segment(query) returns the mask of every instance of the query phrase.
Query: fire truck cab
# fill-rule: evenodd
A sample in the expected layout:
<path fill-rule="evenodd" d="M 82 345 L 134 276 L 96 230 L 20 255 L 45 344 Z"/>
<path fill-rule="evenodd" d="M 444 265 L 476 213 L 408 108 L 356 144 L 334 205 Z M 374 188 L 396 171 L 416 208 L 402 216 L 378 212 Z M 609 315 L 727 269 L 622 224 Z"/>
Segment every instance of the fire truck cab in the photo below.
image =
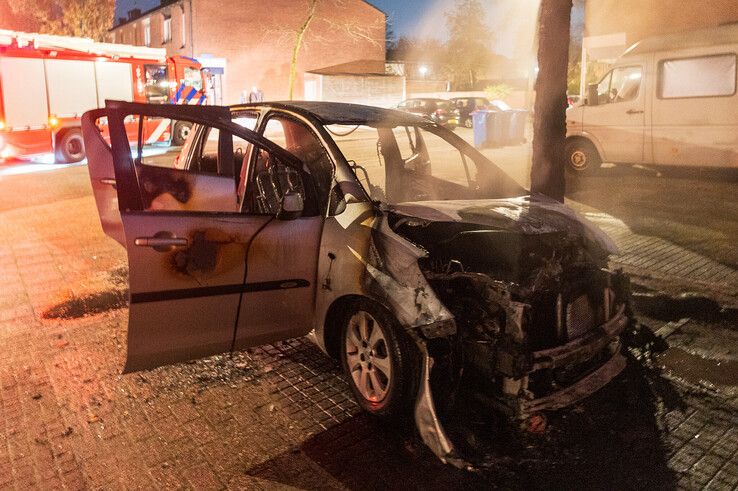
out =
<path fill-rule="evenodd" d="M 164 49 L 95 42 L 91 39 L 37 34 L 0 30 L 0 159 L 4 159 L 52 154 L 57 162 L 76 162 L 85 158 L 84 142 L 82 138 L 80 118 L 85 111 L 104 106 L 107 99 L 154 103 L 187 104 L 202 104 L 205 100 L 201 67 L 197 60 L 181 56 L 167 57 Z M 184 123 L 171 124 L 169 120 L 147 120 L 142 129 L 148 143 L 181 144 L 190 130 Z M 139 131 L 137 121 L 126 122 L 133 135 Z"/>

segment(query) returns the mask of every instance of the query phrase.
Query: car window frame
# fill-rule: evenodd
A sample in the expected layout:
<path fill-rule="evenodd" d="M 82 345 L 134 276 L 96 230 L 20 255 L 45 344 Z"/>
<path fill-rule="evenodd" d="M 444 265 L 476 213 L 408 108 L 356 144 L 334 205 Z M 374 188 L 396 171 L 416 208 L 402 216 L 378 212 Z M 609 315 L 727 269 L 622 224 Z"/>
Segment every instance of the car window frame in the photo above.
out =
<path fill-rule="evenodd" d="M 331 146 L 326 139 L 325 131 L 321 123 L 312 121 L 310 119 L 292 111 L 275 108 L 270 107 L 260 113 L 255 130 L 261 137 L 269 141 L 264 135 L 264 133 L 270 120 L 275 117 L 282 117 L 293 121 L 304 126 L 316 139 L 331 162 L 331 182 L 333 187 L 336 182 L 337 160 Z M 246 187 L 244 187 L 244 196 L 248 195 L 249 191 L 248 185 L 253 182 L 253 172 L 255 168 L 255 160 L 258 156 L 258 152 L 252 152 L 249 164 Z M 304 171 L 302 168 L 305 164 L 300 158 L 272 141 L 272 143 L 292 156 L 301 166 L 299 170 L 314 180 L 314 176 Z M 329 194 L 325 209 L 321 209 L 320 203 L 316 203 L 316 207 L 319 211 L 321 216 L 327 217 L 330 207 L 330 196 Z M 320 199 L 317 195 L 317 188 L 314 182 L 312 184 L 315 191 L 314 199 Z M 245 201 L 241 196 L 242 206 Z M 335 145 L 331 138 L 330 143 Z"/>
<path fill-rule="evenodd" d="M 474 170 L 474 179 L 467 178 L 480 189 L 480 178 L 496 173 L 502 175 L 507 181 L 507 185 L 517 187 L 515 195 L 529 194 L 528 190 L 506 175 L 502 169 L 457 134 L 432 122 L 420 122 L 412 124 L 382 125 L 373 125 L 365 123 L 361 124 L 375 129 L 386 128 L 391 129 L 395 138 L 394 131 L 402 127 L 411 127 L 427 131 L 444 140 L 459 152 L 463 163 L 469 171 Z M 373 202 L 370 191 L 366 189 L 362 181 L 348 162 L 346 157 L 331 137 L 331 148 L 335 148 L 340 155 L 340 159 L 354 182 L 364 194 L 364 202 Z M 391 203 L 387 201 L 382 201 L 387 205 L 391 206 L 398 203 Z M 473 199 L 488 199 L 482 197 Z"/>
<path fill-rule="evenodd" d="M 183 165 L 183 170 L 191 171 L 193 159 L 197 154 L 201 158 L 206 142 L 206 136 L 212 128 L 211 126 L 203 125 L 198 124 L 193 135 L 194 140 L 190 146 L 189 151 L 185 156 L 185 161 Z M 260 114 L 258 110 L 245 110 L 231 111 L 231 119 L 234 120 L 241 117 L 247 116 L 253 116 L 255 120 L 254 130 L 258 127 Z M 200 174 L 219 175 L 226 175 L 219 173 L 211 173 L 200 171 L 192 171 Z M 251 129 L 244 126 L 238 125 L 246 129 Z M 232 138 L 237 135 L 230 134 Z M 182 146 L 185 147 L 186 143 Z M 220 152 L 220 143 L 219 150 Z"/>
<path fill-rule="evenodd" d="M 139 116 L 160 117 L 185 121 L 206 126 L 218 127 L 221 132 L 225 131 L 232 136 L 237 136 L 257 147 L 275 155 L 280 162 L 302 173 L 302 163 L 294 155 L 252 130 L 233 122 L 230 108 L 223 106 L 204 106 L 166 105 L 116 101 L 106 101 L 105 114 L 108 118 L 109 129 L 111 136 L 110 146 L 114 164 L 115 178 L 118 185 L 120 211 L 143 213 L 218 215 L 258 215 L 252 212 L 244 213 L 241 209 L 237 212 L 221 212 L 189 210 L 185 211 L 157 210 L 153 212 L 144 208 L 141 196 L 135 159 L 131 151 L 131 146 L 123 120 L 128 116 L 134 115 Z M 212 176 L 214 174 L 185 171 L 181 169 L 167 168 L 172 171 Z M 209 116 L 211 112 L 224 112 L 217 117 Z M 235 181 L 235 176 L 220 176 L 229 177 Z M 234 193 L 237 192 L 234 182 Z"/>

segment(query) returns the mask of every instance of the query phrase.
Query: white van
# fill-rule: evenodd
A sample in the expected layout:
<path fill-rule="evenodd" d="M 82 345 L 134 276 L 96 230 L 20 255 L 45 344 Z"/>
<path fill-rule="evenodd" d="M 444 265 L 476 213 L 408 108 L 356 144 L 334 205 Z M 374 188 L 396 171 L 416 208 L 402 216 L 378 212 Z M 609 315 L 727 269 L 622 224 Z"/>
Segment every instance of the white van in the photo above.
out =
<path fill-rule="evenodd" d="M 724 167 L 738 168 L 738 97 L 736 93 L 738 56 L 738 24 L 645 39 L 630 47 L 599 82 L 588 87 L 587 96 L 583 102 L 567 110 L 567 167 L 573 172 L 592 172 L 603 163 L 687 166 Z"/>

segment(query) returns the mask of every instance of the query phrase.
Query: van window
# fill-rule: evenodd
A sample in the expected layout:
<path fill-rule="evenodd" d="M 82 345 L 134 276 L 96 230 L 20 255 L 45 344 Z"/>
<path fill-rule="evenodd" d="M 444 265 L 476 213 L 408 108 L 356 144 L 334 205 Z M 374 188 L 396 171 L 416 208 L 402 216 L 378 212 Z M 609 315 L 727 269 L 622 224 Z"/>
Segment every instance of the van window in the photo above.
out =
<path fill-rule="evenodd" d="M 732 96 L 736 91 L 736 54 L 723 54 L 710 56 L 668 60 L 661 61 L 659 68 L 659 76 L 660 98 L 669 98 Z"/>
<path fill-rule="evenodd" d="M 629 101 L 637 98 L 641 84 L 642 70 L 640 66 L 615 68 L 604 77 L 598 85 L 598 96 L 599 104 L 603 104 Z"/>

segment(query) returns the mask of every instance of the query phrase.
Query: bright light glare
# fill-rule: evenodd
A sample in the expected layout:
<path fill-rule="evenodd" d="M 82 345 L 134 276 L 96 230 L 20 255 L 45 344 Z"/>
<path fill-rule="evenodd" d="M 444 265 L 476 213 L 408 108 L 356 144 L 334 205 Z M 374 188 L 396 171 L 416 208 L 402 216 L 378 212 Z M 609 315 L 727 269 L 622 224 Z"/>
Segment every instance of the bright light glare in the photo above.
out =
<path fill-rule="evenodd" d="M 233 122 L 245 128 L 252 130 L 254 130 L 256 121 L 254 118 L 242 117 L 240 118 L 235 118 L 234 117 Z"/>
<path fill-rule="evenodd" d="M 423 65 L 421 65 L 418 70 L 421 75 L 425 75 L 427 74 L 429 70 L 427 66 Z"/>
<path fill-rule="evenodd" d="M 40 172 L 56 170 L 75 165 L 81 165 L 79 164 L 61 164 L 63 165 L 52 163 L 23 163 L 4 168 L 0 168 L 0 177 L 5 176 L 19 175 Z"/>
<path fill-rule="evenodd" d="M 170 151 L 170 147 L 156 147 L 144 146 L 142 150 L 142 157 L 148 157 L 162 155 Z M 136 149 L 135 145 L 132 145 L 131 150 L 131 154 L 132 158 L 136 158 L 138 155 L 137 149 Z"/>

